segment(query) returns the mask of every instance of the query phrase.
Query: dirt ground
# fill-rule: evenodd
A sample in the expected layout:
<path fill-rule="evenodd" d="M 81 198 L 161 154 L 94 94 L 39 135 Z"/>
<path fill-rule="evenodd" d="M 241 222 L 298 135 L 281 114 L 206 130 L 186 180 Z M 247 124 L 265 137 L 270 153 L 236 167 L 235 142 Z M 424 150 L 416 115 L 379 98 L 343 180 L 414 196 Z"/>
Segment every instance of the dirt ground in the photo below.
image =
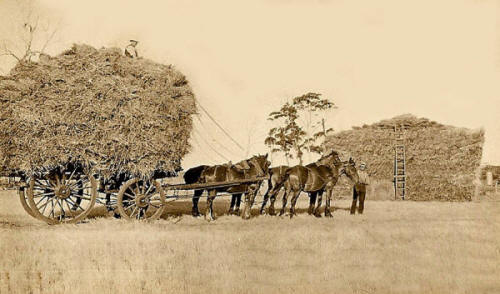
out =
<path fill-rule="evenodd" d="M 367 201 L 364 215 L 351 216 L 347 210 L 350 202 L 345 200 L 335 201 L 334 218 L 317 219 L 306 214 L 307 196 L 301 196 L 297 218 L 261 216 L 245 221 L 238 217 L 223 215 L 229 205 L 227 198 L 216 200 L 217 221 L 211 223 L 189 216 L 190 202 L 176 202 L 167 209 L 172 214 L 152 223 L 127 222 L 103 216 L 103 209 L 98 207 L 87 222 L 76 225 L 49 226 L 34 219 L 25 213 L 13 191 L 0 191 L 0 293 L 303 293 L 307 292 L 322 293 L 500 293 L 500 201 L 488 201 L 461 203 L 394 201 Z"/>

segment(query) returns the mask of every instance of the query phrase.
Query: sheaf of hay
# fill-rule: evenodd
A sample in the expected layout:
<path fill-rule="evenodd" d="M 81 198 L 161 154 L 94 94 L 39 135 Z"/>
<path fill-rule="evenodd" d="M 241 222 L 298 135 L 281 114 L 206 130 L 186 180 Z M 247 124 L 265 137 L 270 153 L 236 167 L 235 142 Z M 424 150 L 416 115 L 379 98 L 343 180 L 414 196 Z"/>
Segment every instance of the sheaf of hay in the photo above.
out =
<path fill-rule="evenodd" d="M 0 169 L 9 169 L 30 172 L 71 162 L 79 162 L 105 175 L 122 172 L 145 176 L 158 169 L 169 172 L 174 172 L 180 169 L 181 160 L 190 148 L 188 141 L 192 127 L 192 116 L 196 111 L 193 93 L 185 76 L 174 68 L 145 59 L 134 59 L 125 57 L 120 49 L 114 48 L 96 49 L 86 45 L 74 45 L 72 48 L 55 57 L 43 55 L 37 63 L 20 63 L 6 76 L 0 76 Z"/>

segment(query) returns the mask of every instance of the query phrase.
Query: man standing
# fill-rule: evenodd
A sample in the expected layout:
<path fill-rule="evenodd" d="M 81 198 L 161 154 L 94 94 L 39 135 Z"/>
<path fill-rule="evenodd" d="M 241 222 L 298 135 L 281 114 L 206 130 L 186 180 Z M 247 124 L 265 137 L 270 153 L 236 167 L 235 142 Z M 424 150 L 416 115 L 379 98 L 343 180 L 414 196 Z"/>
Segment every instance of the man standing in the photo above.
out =
<path fill-rule="evenodd" d="M 359 198 L 359 206 L 358 211 L 361 215 L 362 214 L 364 209 L 364 202 L 366 194 L 366 186 L 370 184 L 370 182 L 368 174 L 366 170 L 366 163 L 362 162 L 361 161 L 358 171 L 358 173 L 359 181 L 353 185 L 353 201 L 351 207 L 350 213 L 355 214 L 356 207 L 358 196 Z"/>
<path fill-rule="evenodd" d="M 138 41 L 134 40 L 130 40 L 130 44 L 126 46 L 125 51 L 125 56 L 132 58 L 138 58 L 138 54 L 136 48 Z"/>

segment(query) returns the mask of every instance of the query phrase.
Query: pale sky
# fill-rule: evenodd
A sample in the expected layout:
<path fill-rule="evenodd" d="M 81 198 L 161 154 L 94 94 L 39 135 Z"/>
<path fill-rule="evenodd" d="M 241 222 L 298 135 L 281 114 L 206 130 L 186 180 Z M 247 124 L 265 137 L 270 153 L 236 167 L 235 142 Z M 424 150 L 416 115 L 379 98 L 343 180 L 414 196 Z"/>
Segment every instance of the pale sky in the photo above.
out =
<path fill-rule="evenodd" d="M 246 147 L 250 137 L 250 153 L 267 152 L 263 140 L 270 126 L 266 119 L 268 114 L 289 99 L 307 92 L 318 92 L 334 101 L 340 107 L 328 116 L 327 125 L 337 130 L 347 129 L 354 125 L 368 124 L 404 113 L 410 113 L 446 124 L 471 128 L 485 127 L 486 133 L 483 161 L 500 165 L 500 21 L 500 1 L 491 0 L 393 1 L 278 1 L 132 1 L 116 0 L 56 1 L 42 0 L 36 8 L 59 28 L 56 37 L 47 49 L 50 54 L 58 53 L 76 43 L 86 43 L 96 47 L 107 46 L 125 47 L 130 39 L 139 40 L 139 54 L 158 62 L 173 64 L 187 76 L 199 101 L 240 144 Z M 241 151 L 210 122 L 203 112 L 195 125 L 193 149 L 183 162 L 185 168 L 198 164 L 242 160 L 247 151 Z M 0 0 L 0 40 L 12 38 L 12 30 L 6 30 L 16 14 L 11 0 Z M 0 68 L 4 75 L 13 63 L 3 56 L 0 60 Z M 207 147 L 208 143 L 220 152 L 225 159 Z M 275 157 L 274 164 L 281 163 Z"/>

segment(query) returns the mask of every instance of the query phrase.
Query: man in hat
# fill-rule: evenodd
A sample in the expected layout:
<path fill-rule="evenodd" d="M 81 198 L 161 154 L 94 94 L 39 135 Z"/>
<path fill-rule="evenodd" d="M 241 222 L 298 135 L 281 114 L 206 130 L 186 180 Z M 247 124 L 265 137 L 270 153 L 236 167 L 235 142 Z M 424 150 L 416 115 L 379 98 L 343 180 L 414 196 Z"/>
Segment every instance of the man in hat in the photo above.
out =
<path fill-rule="evenodd" d="M 126 46 L 125 51 L 125 56 L 132 58 L 138 58 L 138 54 L 136 48 L 138 41 L 134 40 L 130 40 L 130 44 Z"/>
<path fill-rule="evenodd" d="M 370 180 L 368 174 L 366 170 L 367 167 L 365 162 L 361 162 L 358 169 L 358 175 L 359 179 L 357 183 L 354 184 L 353 189 L 353 201 L 351 207 L 350 213 L 355 214 L 356 207 L 358 196 L 359 198 L 359 205 L 358 212 L 362 215 L 364 208 L 364 202 L 366 194 L 366 186 L 370 184 Z"/>

